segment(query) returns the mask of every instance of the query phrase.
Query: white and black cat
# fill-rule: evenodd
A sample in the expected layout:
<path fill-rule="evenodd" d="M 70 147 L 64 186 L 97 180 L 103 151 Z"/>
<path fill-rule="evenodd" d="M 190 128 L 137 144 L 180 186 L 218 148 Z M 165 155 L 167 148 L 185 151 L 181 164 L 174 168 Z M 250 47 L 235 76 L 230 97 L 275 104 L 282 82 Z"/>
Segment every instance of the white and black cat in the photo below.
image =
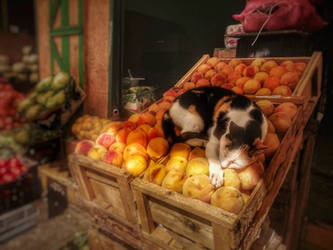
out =
<path fill-rule="evenodd" d="M 230 90 L 218 87 L 200 87 L 188 91 L 177 97 L 171 107 L 164 115 L 162 121 L 162 125 L 164 132 L 166 138 L 172 143 L 182 140 L 193 146 L 198 146 L 198 142 L 206 137 L 206 148 L 205 153 L 209 163 L 209 170 L 211 182 L 216 187 L 223 185 L 223 168 L 230 168 L 241 169 L 250 164 L 255 160 L 255 156 L 263 152 L 264 148 L 263 142 L 267 132 L 267 122 L 265 116 L 255 103 L 244 96 L 236 94 Z M 175 133 L 175 126 L 179 128 L 181 132 L 181 136 L 177 137 Z M 199 140 L 192 138 L 199 138 Z"/>

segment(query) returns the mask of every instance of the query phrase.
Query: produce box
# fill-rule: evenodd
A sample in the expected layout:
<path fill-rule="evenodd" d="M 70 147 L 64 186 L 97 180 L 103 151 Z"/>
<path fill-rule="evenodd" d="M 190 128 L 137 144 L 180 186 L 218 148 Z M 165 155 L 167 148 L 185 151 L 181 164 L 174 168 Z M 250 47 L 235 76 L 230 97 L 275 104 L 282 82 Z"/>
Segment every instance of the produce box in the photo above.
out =
<path fill-rule="evenodd" d="M 304 104 L 304 108 L 310 102 L 316 102 L 321 94 L 322 70 L 322 52 L 314 52 L 311 57 L 284 57 L 262 58 L 223 58 L 211 57 L 208 55 L 203 55 L 198 61 L 175 85 L 172 89 L 176 92 L 186 90 L 194 87 L 214 85 L 232 89 L 238 93 L 243 94 L 254 100 L 268 99 L 272 101 L 277 101 L 281 98 L 285 101 L 290 101 L 299 104 Z M 251 86 L 251 84 L 247 84 L 247 90 L 244 89 L 244 83 L 236 81 L 245 77 L 252 79 L 259 79 L 260 86 Z M 265 83 L 267 77 L 273 76 L 279 78 L 281 82 L 274 83 L 276 81 Z M 265 92 L 258 93 L 257 90 L 264 88 L 270 88 L 269 92 Z M 212 72 L 223 74 L 221 79 Z M 262 72 L 261 76 L 255 76 L 257 72 Z M 229 68 L 231 64 L 234 70 Z M 279 87 L 279 90 L 275 90 L 275 87 Z M 275 67 L 272 72 L 270 72 L 273 67 Z M 200 79 L 206 79 L 199 82 Z M 240 73 L 235 73 L 236 70 Z M 212 73 L 213 76 L 208 75 Z M 283 76 L 286 72 L 287 75 Z M 252 67 L 254 65 L 258 66 Z"/>
<path fill-rule="evenodd" d="M 278 135 L 281 141 L 279 146 L 270 160 L 266 168 L 263 176 L 252 191 L 248 200 L 238 214 L 232 213 L 225 210 L 202 201 L 187 197 L 182 194 L 167 189 L 158 185 L 149 182 L 144 179 L 137 178 L 131 182 L 134 197 L 137 203 L 138 214 L 142 233 L 144 237 L 154 242 L 167 249 L 175 249 L 157 236 L 161 226 L 173 236 L 171 237 L 182 242 L 184 247 L 190 249 L 249 249 L 251 245 L 248 242 L 253 242 L 257 235 L 246 233 L 257 212 L 263 203 L 270 204 L 274 199 L 285 178 L 294 158 L 300 147 L 304 123 L 302 119 L 302 106 L 298 105 L 297 111 L 288 130 L 283 134 Z M 262 214 L 261 223 L 264 221 L 268 211 Z M 259 228 L 262 225 L 258 223 Z M 247 240 L 243 239 L 247 236 Z"/>
<path fill-rule="evenodd" d="M 0 177 L 0 215 L 14 209 L 20 207 L 37 199 L 40 197 L 40 185 L 37 171 L 38 165 L 31 161 L 23 158 L 18 158 L 14 157 L 8 160 L 1 158 L 0 169 L 1 172 Z"/>
<path fill-rule="evenodd" d="M 90 208 L 95 208 L 102 211 L 117 220 L 128 226 L 136 228 L 137 226 L 137 220 L 135 204 L 130 186 L 130 183 L 133 178 L 131 174 L 124 169 L 107 164 L 103 162 L 94 160 L 86 156 L 74 153 L 69 156 L 69 167 L 73 177 L 78 185 L 84 205 Z"/>

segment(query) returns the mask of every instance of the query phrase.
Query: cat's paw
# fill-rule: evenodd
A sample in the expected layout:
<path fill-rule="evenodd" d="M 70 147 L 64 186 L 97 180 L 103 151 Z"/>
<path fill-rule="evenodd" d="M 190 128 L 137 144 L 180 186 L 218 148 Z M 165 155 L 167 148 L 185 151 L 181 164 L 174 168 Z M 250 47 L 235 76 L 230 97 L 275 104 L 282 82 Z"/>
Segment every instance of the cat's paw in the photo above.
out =
<path fill-rule="evenodd" d="M 223 184 L 224 178 L 223 171 L 220 164 L 210 162 L 209 167 L 209 175 L 212 186 L 213 185 L 217 188 L 222 186 Z"/>

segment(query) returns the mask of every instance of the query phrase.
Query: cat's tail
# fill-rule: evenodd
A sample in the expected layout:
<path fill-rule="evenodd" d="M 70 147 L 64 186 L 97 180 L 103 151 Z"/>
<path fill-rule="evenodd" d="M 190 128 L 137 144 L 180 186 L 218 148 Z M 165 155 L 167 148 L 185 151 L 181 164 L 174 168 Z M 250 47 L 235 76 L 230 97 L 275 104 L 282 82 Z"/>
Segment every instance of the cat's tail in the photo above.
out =
<path fill-rule="evenodd" d="M 176 142 L 176 137 L 177 137 L 174 129 L 175 127 L 175 125 L 170 116 L 169 111 L 166 111 L 163 116 L 162 119 L 162 128 L 164 133 L 164 137 L 166 138 L 170 145 Z"/>

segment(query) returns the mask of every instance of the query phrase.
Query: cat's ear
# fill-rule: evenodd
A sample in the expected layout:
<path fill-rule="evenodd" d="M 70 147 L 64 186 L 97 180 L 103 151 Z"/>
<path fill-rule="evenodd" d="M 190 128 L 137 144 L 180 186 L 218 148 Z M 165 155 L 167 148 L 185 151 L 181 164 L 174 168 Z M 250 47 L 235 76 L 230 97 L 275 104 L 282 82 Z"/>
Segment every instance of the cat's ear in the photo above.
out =
<path fill-rule="evenodd" d="M 263 151 L 268 148 L 267 146 L 263 144 L 262 140 L 260 138 L 256 138 L 253 143 L 253 145 L 255 148 L 255 153 L 253 154 L 258 155 L 265 152 Z"/>

